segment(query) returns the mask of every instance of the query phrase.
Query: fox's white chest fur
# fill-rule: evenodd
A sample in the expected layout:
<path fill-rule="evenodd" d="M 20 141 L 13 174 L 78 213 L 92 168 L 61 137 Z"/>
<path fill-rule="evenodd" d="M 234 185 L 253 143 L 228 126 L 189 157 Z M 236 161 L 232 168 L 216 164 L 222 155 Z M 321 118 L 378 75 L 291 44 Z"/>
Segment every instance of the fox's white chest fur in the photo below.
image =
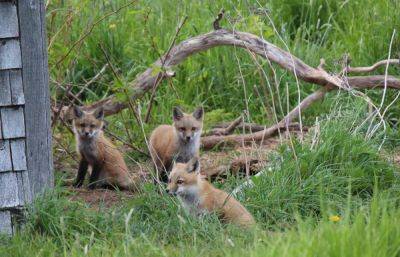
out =
<path fill-rule="evenodd" d="M 201 131 L 201 130 L 197 132 L 196 132 L 191 142 L 185 142 L 181 140 L 179 140 L 178 154 L 177 152 L 176 157 L 177 158 L 179 158 L 181 162 L 187 162 L 196 155 L 200 147 Z"/>
<path fill-rule="evenodd" d="M 207 211 L 201 208 L 201 205 L 203 200 L 200 194 L 198 186 L 189 186 L 184 189 L 184 191 L 178 192 L 177 193 L 182 206 L 185 210 L 187 212 L 191 214 L 191 215 L 198 216 L 205 214 Z"/>
<path fill-rule="evenodd" d="M 82 140 L 77 137 L 77 147 L 79 152 L 90 164 L 94 164 L 97 160 L 98 162 L 98 152 L 96 138 L 86 140 Z"/>

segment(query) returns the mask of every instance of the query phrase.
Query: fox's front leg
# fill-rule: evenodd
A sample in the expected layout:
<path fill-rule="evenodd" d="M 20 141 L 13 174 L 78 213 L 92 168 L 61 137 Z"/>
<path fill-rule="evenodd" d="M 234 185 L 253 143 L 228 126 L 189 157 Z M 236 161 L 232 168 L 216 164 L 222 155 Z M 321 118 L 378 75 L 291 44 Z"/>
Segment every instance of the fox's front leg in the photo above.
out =
<path fill-rule="evenodd" d="M 88 188 L 91 189 L 92 189 L 96 188 L 100 174 L 101 173 L 102 165 L 98 163 L 95 163 L 92 168 L 92 172 L 90 177 L 89 180 L 89 184 Z"/>
<path fill-rule="evenodd" d="M 75 187 L 80 187 L 82 186 L 87 172 L 88 166 L 89 165 L 87 161 L 86 160 L 82 158 L 80 161 L 77 175 L 76 179 L 73 185 Z"/>

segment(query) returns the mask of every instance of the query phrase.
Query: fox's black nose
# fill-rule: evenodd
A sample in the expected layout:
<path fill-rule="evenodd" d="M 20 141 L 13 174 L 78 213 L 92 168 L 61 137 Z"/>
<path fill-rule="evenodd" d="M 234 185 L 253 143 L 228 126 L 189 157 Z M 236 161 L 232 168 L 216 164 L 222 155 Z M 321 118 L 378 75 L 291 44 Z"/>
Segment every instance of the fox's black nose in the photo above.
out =
<path fill-rule="evenodd" d="M 168 193 L 169 195 L 170 191 L 169 189 L 168 189 L 166 189 L 166 193 Z"/>
<path fill-rule="evenodd" d="M 89 134 L 89 132 L 85 132 L 85 135 L 88 136 Z"/>
<path fill-rule="evenodd" d="M 186 141 L 190 141 L 191 137 L 189 136 L 187 136 L 186 139 Z"/>

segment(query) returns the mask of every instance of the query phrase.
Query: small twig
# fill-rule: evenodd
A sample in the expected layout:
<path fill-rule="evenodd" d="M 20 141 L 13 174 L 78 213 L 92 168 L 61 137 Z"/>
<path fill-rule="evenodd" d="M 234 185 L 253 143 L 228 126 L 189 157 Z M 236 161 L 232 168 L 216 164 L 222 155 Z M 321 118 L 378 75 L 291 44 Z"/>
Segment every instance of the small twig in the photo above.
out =
<path fill-rule="evenodd" d="M 75 155 L 70 152 L 60 141 L 57 137 L 53 136 L 52 138 L 56 141 L 57 144 L 58 142 L 58 146 L 59 146 L 74 160 L 77 164 L 78 162 L 78 160 L 77 160 Z"/>
<path fill-rule="evenodd" d="M 101 70 L 90 80 L 84 85 L 80 91 L 76 94 L 75 95 L 70 92 L 72 90 L 67 91 L 67 95 L 71 96 L 76 101 L 81 105 L 82 103 L 79 97 L 84 91 L 87 88 L 99 78 L 105 71 L 108 65 L 109 64 L 105 64 Z M 70 101 L 70 103 L 66 108 L 61 105 L 58 109 L 54 111 L 54 114 L 52 122 L 52 127 L 58 119 L 60 119 L 64 122 L 65 122 L 63 119 L 65 115 L 64 116 L 62 112 L 69 112 L 69 109 L 73 106 L 74 102 L 75 101 Z M 72 89 L 72 83 L 69 88 Z M 54 81 L 57 83 L 59 82 Z M 58 86 L 62 87 L 61 85 Z"/>
<path fill-rule="evenodd" d="M 109 65 L 108 63 L 106 64 L 105 64 L 99 72 L 91 79 L 87 82 L 85 84 L 77 94 L 75 94 L 75 97 L 79 97 L 89 86 L 93 83 L 104 73 L 106 69 Z"/>
<path fill-rule="evenodd" d="M 56 123 L 60 115 L 61 111 L 63 107 L 61 104 L 60 106 L 57 110 L 54 116 L 53 117 L 52 124 L 51 122 L 51 127 L 55 127 L 54 126 Z M 73 87 L 73 84 L 70 84 L 65 91 L 65 95 L 64 95 L 62 100 L 61 101 L 62 103 L 65 96 L 69 94 Z"/>
<path fill-rule="evenodd" d="M 317 68 L 320 70 L 324 70 L 325 63 L 326 65 L 325 59 L 321 58 L 320 61 L 320 63 Z"/>
<path fill-rule="evenodd" d="M 109 13 L 105 15 L 99 19 L 94 22 L 87 31 L 87 32 L 82 35 L 76 42 L 74 42 L 65 55 L 60 58 L 56 63 L 55 65 L 58 66 L 65 58 L 69 56 L 69 55 L 73 50 L 73 49 L 90 35 L 94 28 L 104 20 L 110 16 L 117 13 L 136 2 L 137 1 L 132 1 L 125 5 L 124 5 L 116 10 Z"/>
<path fill-rule="evenodd" d="M 101 43 L 98 44 L 104 55 L 113 73 L 115 78 L 117 79 L 119 83 L 124 84 L 123 80 L 122 79 L 115 68 L 111 61 L 111 59 L 109 56 Z M 137 113 L 135 107 L 135 105 L 129 97 L 129 95 L 128 98 L 128 108 L 129 106 L 137 122 L 139 122 L 138 114 Z M 125 94 L 128 95 L 128 92 L 127 91 L 125 88 L 122 88 Z"/>
<path fill-rule="evenodd" d="M 143 151 L 136 146 L 124 140 L 120 137 L 116 135 L 107 129 L 104 129 L 105 133 L 116 139 L 124 144 L 128 146 L 134 150 L 146 156 L 146 157 L 150 157 L 151 156 L 147 153 Z"/>
<path fill-rule="evenodd" d="M 171 50 L 175 44 L 177 38 L 188 17 L 189 16 L 185 16 L 180 23 L 177 28 L 175 34 L 171 43 L 165 55 L 164 54 L 164 58 L 160 57 L 161 63 L 162 63 L 161 70 L 163 70 L 165 66 L 165 61 L 168 57 Z M 159 84 L 160 79 L 156 80 L 154 85 L 150 99 L 149 104 L 146 115 L 144 121 L 146 123 L 148 123 L 150 116 L 153 103 L 155 95 L 155 93 L 157 89 Z M 171 77 L 175 76 L 175 73 L 171 70 L 169 69 L 163 73 L 167 77 Z"/>
<path fill-rule="evenodd" d="M 214 30 L 218 30 L 222 29 L 219 23 L 222 19 L 225 12 L 224 9 L 221 9 L 221 10 L 218 14 L 216 18 L 213 23 L 213 26 Z"/>

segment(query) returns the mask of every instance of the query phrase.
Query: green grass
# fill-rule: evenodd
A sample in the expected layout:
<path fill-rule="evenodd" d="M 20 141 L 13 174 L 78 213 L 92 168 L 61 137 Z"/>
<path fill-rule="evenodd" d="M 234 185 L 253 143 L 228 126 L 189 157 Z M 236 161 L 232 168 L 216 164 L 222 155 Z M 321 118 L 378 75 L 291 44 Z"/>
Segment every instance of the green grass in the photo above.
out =
<path fill-rule="evenodd" d="M 400 253 L 398 234 L 400 230 L 399 207 L 399 170 L 380 154 L 374 141 L 363 139 L 364 133 L 349 125 L 355 115 L 335 113 L 320 122 L 320 133 L 317 143 L 313 143 L 311 132 L 302 144 L 295 139 L 290 146 L 283 144 L 279 153 L 270 157 L 271 162 L 262 175 L 253 180 L 255 185 L 242 191 L 237 197 L 253 214 L 258 224 L 256 229 L 245 231 L 232 225 L 220 223 L 214 214 L 201 220 L 185 214 L 175 198 L 160 194 L 153 184 L 145 184 L 143 193 L 110 208 L 100 206 L 99 210 L 91 208 L 82 202 L 68 200 L 71 193 L 67 189 L 59 187 L 35 201 L 28 211 L 26 227 L 11 239 L 4 239 L 0 245 L 0 256 L 25 256 L 30 253 L 40 256 L 82 256 L 86 253 L 90 256 L 200 256 L 239 256 L 246 254 L 253 256 L 292 256 L 300 253 L 305 256 L 358 256 L 361 252 L 373 256 L 395 256 Z M 215 185 L 230 192 L 244 180 L 230 176 L 225 183 Z M 341 221 L 335 222 L 328 219 L 336 214 Z"/>
<path fill-rule="evenodd" d="M 186 215 L 175 198 L 159 194 L 152 184 L 145 184 L 143 193 L 110 208 L 101 205 L 97 211 L 81 201 L 70 201 L 71 192 L 59 185 L 29 206 L 25 227 L 12 238 L 3 237 L 0 241 L 0 256 L 268 256 L 400 256 L 400 198 L 399 169 L 391 161 L 400 148 L 399 119 L 400 105 L 398 100 L 389 108 L 385 116 L 386 131 L 382 125 L 373 136 L 369 135 L 371 126 L 378 124 L 379 120 L 365 121 L 369 111 L 365 100 L 344 92 L 330 92 L 324 100 L 303 111 L 303 122 L 313 128 L 303 141 L 294 139 L 283 141 L 277 152 L 268 157 L 270 161 L 262 176 L 253 179 L 255 185 L 240 192 L 238 198 L 256 218 L 258 226 L 255 230 L 244 231 L 232 225 L 221 224 L 213 214 L 201 220 Z M 350 0 L 292 0 L 240 1 L 140 0 L 97 23 L 99 19 L 125 5 L 130 1 L 48 0 L 47 27 L 52 98 L 57 104 L 67 100 L 64 88 L 71 86 L 74 94 L 107 63 L 105 52 L 115 70 L 107 68 L 106 72 L 80 96 L 85 104 L 115 94 L 122 99 L 129 90 L 129 82 L 153 63 L 169 47 L 177 25 L 184 15 L 189 17 L 177 38 L 177 42 L 211 30 L 216 13 L 223 7 L 227 11 L 222 27 L 253 33 L 292 53 L 310 65 L 317 66 L 320 58 L 326 58 L 328 71 L 340 71 L 342 54 L 350 54 L 353 66 L 365 66 L 387 57 L 392 33 L 396 30 L 392 48 L 392 58 L 399 54 L 400 1 Z M 245 109 L 249 109 L 248 121 L 272 125 L 298 103 L 298 95 L 303 98 L 319 87 L 300 81 L 300 92 L 293 76 L 275 65 L 276 79 L 266 60 L 257 59 L 263 68 L 262 72 L 245 50 L 228 47 L 218 47 L 191 57 L 176 68 L 176 77 L 164 81 L 157 91 L 150 121 L 141 128 L 129 109 L 108 118 L 110 130 L 126 141 L 145 149 L 145 136 L 158 124 L 171 122 L 171 107 L 179 104 L 189 110 L 200 104 L 206 108 L 206 130 L 217 122 L 233 120 Z M 73 137 L 65 127 L 59 126 L 53 131 L 63 149 L 74 151 Z M 243 182 L 243 178 L 229 177 L 225 183 L 215 185 L 230 192 Z M 382 95 L 381 89 L 364 92 L 379 106 Z M 143 119 L 151 97 L 147 95 L 135 103 L 140 107 Z M 54 153 L 58 162 L 71 162 L 56 146 Z M 144 161 L 146 157 L 133 151 L 125 154 L 137 161 Z M 397 92 L 388 91 L 383 108 L 393 100 Z M 399 67 L 390 67 L 389 74 L 399 75 Z M 341 218 L 339 222 L 329 221 L 335 214 Z M 375 73 L 385 73 L 383 67 Z M 79 41 L 89 31 L 88 37 Z M 80 41 L 71 51 L 71 46 Z"/>
<path fill-rule="evenodd" d="M 341 69 L 341 59 L 346 52 L 352 57 L 352 65 L 370 65 L 379 60 L 387 58 L 390 40 L 394 29 L 397 30 L 392 47 L 392 56 L 396 56 L 400 50 L 398 35 L 400 29 L 399 12 L 399 2 L 391 0 L 383 1 L 366 0 L 358 1 L 317 0 L 229 1 L 194 1 L 184 0 L 162 1 L 137 1 L 96 25 L 86 39 L 79 44 L 64 58 L 71 46 L 81 38 L 98 19 L 130 2 L 126 0 L 110 1 L 51 1 L 48 12 L 48 35 L 52 42 L 49 52 L 49 63 L 52 78 L 65 86 L 70 83 L 74 85 L 73 92 L 78 92 L 82 84 L 92 78 L 107 62 L 101 46 L 109 57 L 122 84 L 118 80 L 110 69 L 80 97 L 88 103 L 114 93 L 125 99 L 124 93 L 129 90 L 128 82 L 151 65 L 162 53 L 167 51 L 175 34 L 176 27 L 186 14 L 188 19 L 178 36 L 177 42 L 211 30 L 216 13 L 223 7 L 226 11 L 226 19 L 221 23 L 223 27 L 251 32 L 289 51 L 312 66 L 318 66 L 320 58 L 326 58 L 328 71 L 336 72 Z M 249 120 L 265 124 L 275 123 L 275 113 L 279 119 L 298 103 L 298 93 L 303 98 L 318 87 L 300 81 L 300 92 L 298 92 L 295 77 L 275 66 L 277 83 L 265 59 L 258 59 L 266 75 L 262 75 L 255 63 L 246 51 L 229 47 L 218 47 L 191 57 L 176 68 L 176 77 L 162 83 L 157 92 L 150 122 L 143 125 L 147 134 L 159 123 L 171 122 L 171 107 L 178 104 L 191 109 L 201 104 L 210 112 L 216 109 L 231 115 L 219 115 L 220 119 L 236 118 L 244 109 L 249 108 Z M 114 131 L 125 131 L 124 126 L 130 127 L 136 144 L 144 145 L 143 134 L 140 127 L 129 111 L 111 118 Z M 328 96 L 325 105 L 319 105 L 306 111 L 304 118 L 308 123 L 313 122 L 316 115 L 325 114 L 332 101 Z M 386 115 L 398 122 L 399 103 L 395 103 Z M 146 96 L 138 102 L 144 115 L 147 111 L 150 96 Z M 53 98 L 63 99 L 64 91 L 53 83 Z M 375 90 L 369 93 L 378 104 L 383 91 Z M 394 92 L 389 92 L 385 104 L 393 100 Z M 399 68 L 390 68 L 390 74 L 399 74 Z M 383 67 L 377 72 L 384 73 Z"/>

